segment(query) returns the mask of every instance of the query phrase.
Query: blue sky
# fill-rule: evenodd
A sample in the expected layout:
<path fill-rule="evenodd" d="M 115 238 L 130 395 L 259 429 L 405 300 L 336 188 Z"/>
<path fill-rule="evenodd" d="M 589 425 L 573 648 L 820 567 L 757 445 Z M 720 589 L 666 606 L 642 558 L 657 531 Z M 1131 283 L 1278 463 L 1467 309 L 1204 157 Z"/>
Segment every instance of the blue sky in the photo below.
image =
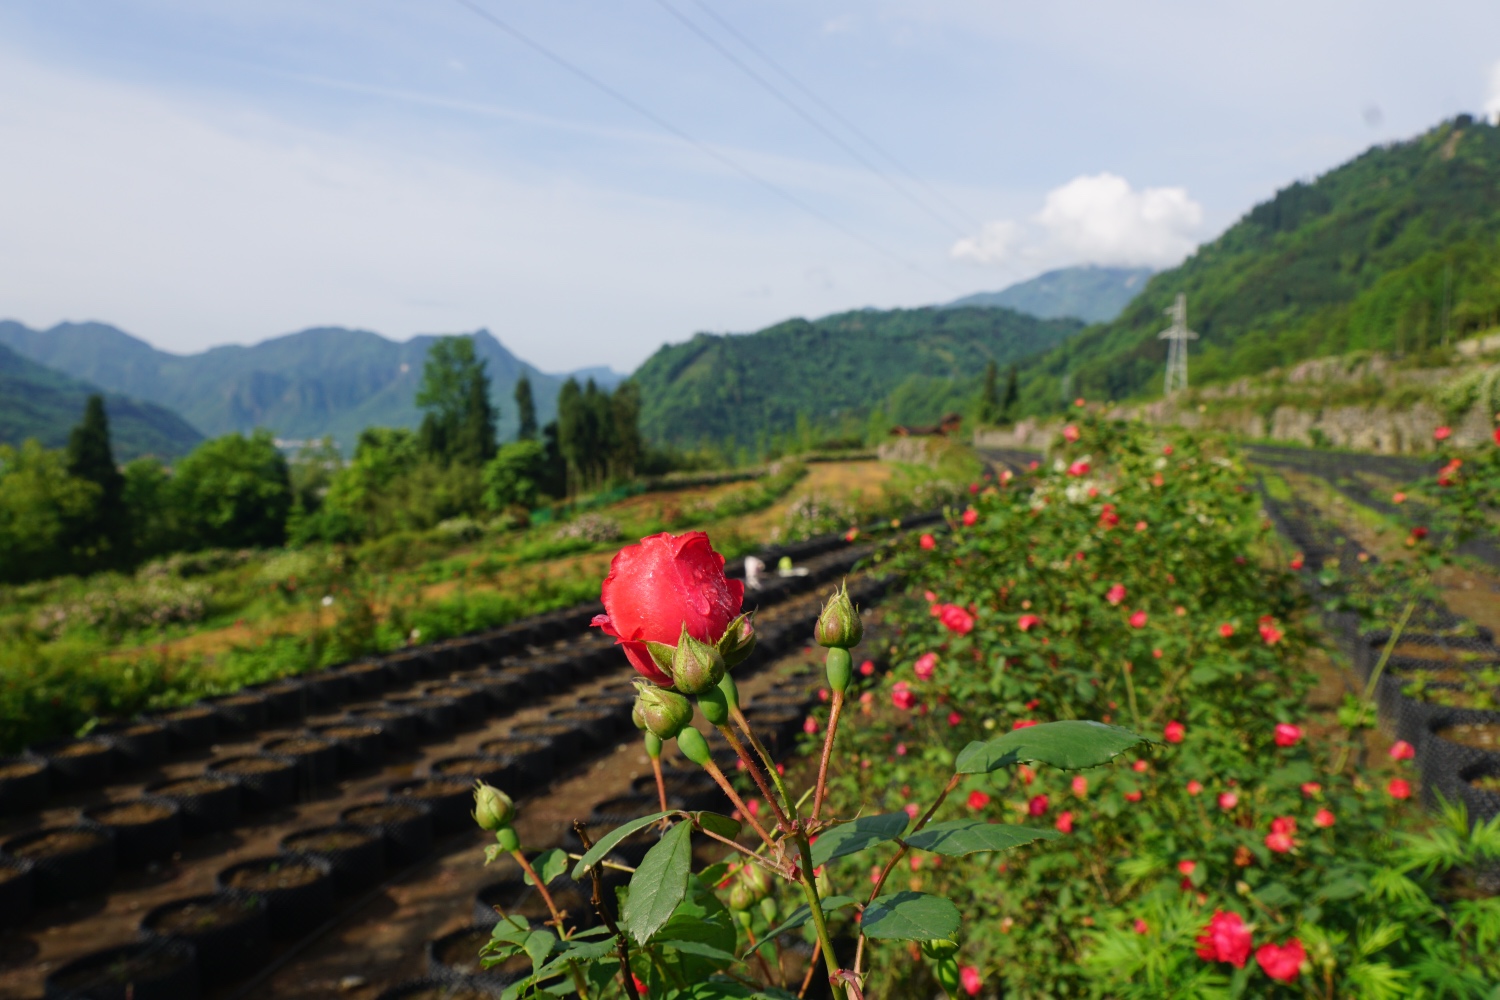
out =
<path fill-rule="evenodd" d="M 1316 175 L 1373 143 L 1410 136 L 1459 111 L 1500 110 L 1500 7 L 1482 2 L 1033 3 L 626 0 L 610 3 L 468 0 L 634 103 L 620 103 L 457 0 L 111 0 L 10 0 L 0 15 L 0 316 L 42 326 L 66 319 L 108 320 L 170 351 L 249 342 L 314 325 L 357 325 L 394 337 L 488 327 L 520 356 L 552 371 L 599 363 L 629 370 L 659 346 L 704 330 L 749 330 L 789 316 L 943 301 L 1077 262 L 1170 265 L 1287 182 Z M 685 18 L 796 105 L 791 109 L 683 23 Z"/>

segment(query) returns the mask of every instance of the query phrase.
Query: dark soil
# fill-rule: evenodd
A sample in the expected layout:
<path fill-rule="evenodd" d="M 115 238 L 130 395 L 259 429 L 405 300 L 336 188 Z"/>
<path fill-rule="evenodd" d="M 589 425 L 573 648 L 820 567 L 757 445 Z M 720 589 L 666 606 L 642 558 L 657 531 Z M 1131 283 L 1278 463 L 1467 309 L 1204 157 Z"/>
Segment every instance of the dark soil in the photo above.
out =
<path fill-rule="evenodd" d="M 237 695 L 217 700 L 217 704 L 232 705 L 243 705 L 259 703 L 264 700 L 260 695 Z"/>
<path fill-rule="evenodd" d="M 247 903 L 229 896 L 211 899 L 194 901 L 163 912 L 153 922 L 152 929 L 164 935 L 197 933 L 233 922 L 245 911 Z"/>
<path fill-rule="evenodd" d="M 211 715 L 213 710 L 209 708 L 186 708 L 166 714 L 162 717 L 169 720 L 180 720 L 200 718 Z"/>
<path fill-rule="evenodd" d="M 476 928 L 446 943 L 435 955 L 443 964 L 456 968 L 469 975 L 483 971 L 480 961 L 480 950 L 491 939 L 491 931 L 486 928 Z"/>
<path fill-rule="evenodd" d="M 249 774 L 262 773 L 279 770 L 286 766 L 285 762 L 266 757 L 252 757 L 240 758 L 223 763 L 213 765 L 213 769 L 220 772 L 230 774 Z"/>
<path fill-rule="evenodd" d="M 455 793 L 455 783 L 450 781 L 431 781 L 418 785 L 413 785 L 402 790 L 400 794 L 405 797 L 419 798 L 440 798 Z"/>
<path fill-rule="evenodd" d="M 1490 750 L 1500 748 L 1500 725 L 1487 723 L 1461 724 L 1438 730 L 1437 735 L 1452 742 L 1471 747 Z"/>
<path fill-rule="evenodd" d="M 151 794 L 173 797 L 201 795 L 220 791 L 232 785 L 229 781 L 205 777 L 196 777 L 177 780 L 153 789 Z"/>
<path fill-rule="evenodd" d="M 269 752 L 278 753 L 294 754 L 314 752 L 330 748 L 333 745 L 326 740 L 302 737 L 277 741 L 267 744 L 266 748 Z"/>
<path fill-rule="evenodd" d="M 495 994 L 464 986 L 450 986 L 434 985 L 414 992 L 403 994 L 403 1000 L 492 1000 Z"/>
<path fill-rule="evenodd" d="M 61 758 L 74 758 L 110 752 L 111 748 L 107 744 L 81 741 L 80 742 L 70 743 L 48 751 L 49 756 Z"/>
<path fill-rule="evenodd" d="M 322 877 L 322 872 L 312 866 L 291 861 L 269 863 L 262 867 L 254 867 L 238 870 L 227 881 L 230 887 L 252 891 L 263 891 L 298 887 L 309 884 Z"/>
<path fill-rule="evenodd" d="M 114 826 L 138 825 L 157 821 L 168 817 L 172 811 L 169 807 L 157 803 L 145 802 L 128 802 L 123 804 L 98 810 L 92 813 L 92 818 L 101 823 Z"/>
<path fill-rule="evenodd" d="M 5 865 L 0 867 L 0 883 L 6 882 L 13 878 L 21 876 L 24 872 L 21 868 Z"/>
<path fill-rule="evenodd" d="M 309 835 L 290 838 L 285 842 L 288 850 L 309 851 L 340 851 L 362 846 L 374 839 L 371 835 L 354 830 L 328 830 L 314 833 Z"/>
<path fill-rule="evenodd" d="M 361 807 L 345 815 L 345 821 L 359 825 L 367 825 L 378 826 L 388 823 L 412 820 L 422 815 L 422 811 L 414 806 L 395 802 L 377 804 Z"/>
<path fill-rule="evenodd" d="M 379 730 L 373 727 L 365 726 L 351 725 L 322 729 L 322 735 L 331 739 L 338 739 L 356 737 L 362 737 L 374 735 L 379 735 Z"/>
<path fill-rule="evenodd" d="M 434 772 L 441 775 L 457 777 L 472 777 L 476 775 L 489 773 L 495 770 L 496 764 L 490 759 L 481 757 L 479 758 L 466 758 L 447 762 L 434 766 Z"/>
<path fill-rule="evenodd" d="M 0 765 L 0 779 L 5 779 L 29 776 L 43 769 L 45 765 L 41 762 L 17 761 Z"/>
<path fill-rule="evenodd" d="M 103 979 L 122 984 L 162 979 L 181 967 L 185 960 L 184 956 L 161 949 L 153 949 L 139 955 L 121 958 L 103 967 L 88 966 L 68 975 L 59 977 L 55 982 L 58 987 L 69 991 L 90 986 Z"/>
<path fill-rule="evenodd" d="M 104 840 L 104 835 L 87 831 L 71 830 L 58 830 L 33 840 L 11 851 L 16 856 L 26 858 L 44 858 L 67 854 L 97 846 Z"/>

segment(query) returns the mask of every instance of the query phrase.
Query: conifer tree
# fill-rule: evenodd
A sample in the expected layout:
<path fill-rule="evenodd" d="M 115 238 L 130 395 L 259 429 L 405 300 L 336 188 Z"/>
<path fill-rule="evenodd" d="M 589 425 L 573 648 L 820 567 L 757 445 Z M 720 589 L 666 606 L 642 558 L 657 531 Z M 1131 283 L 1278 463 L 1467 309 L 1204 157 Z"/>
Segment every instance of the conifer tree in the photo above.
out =
<path fill-rule="evenodd" d="M 113 458 L 107 414 L 101 394 L 93 394 L 88 398 L 82 420 L 71 432 L 67 448 L 67 471 L 71 477 L 98 485 L 99 491 L 97 501 L 88 512 L 75 521 L 72 532 L 75 555 L 87 568 L 120 565 L 128 558 L 128 523 L 125 517 L 123 504 L 124 478 Z"/>
<path fill-rule="evenodd" d="M 514 396 L 518 410 L 519 426 L 516 440 L 533 440 L 537 437 L 538 429 L 536 411 L 532 387 L 528 377 L 523 374 L 516 384 Z"/>
<path fill-rule="evenodd" d="M 426 412 L 418 435 L 424 452 L 438 461 L 478 466 L 489 460 L 496 451 L 495 411 L 490 399 L 490 384 L 485 362 L 476 355 L 472 337 L 447 337 L 437 340 L 429 350 L 415 403 Z"/>
<path fill-rule="evenodd" d="M 1000 422 L 1012 420 L 1014 410 L 1019 401 L 1018 378 L 1018 366 L 1012 363 L 1008 376 L 1007 385 L 1000 409 Z"/>
<path fill-rule="evenodd" d="M 998 384 L 998 370 L 995 362 L 991 359 L 986 365 L 979 405 L 978 419 L 981 424 L 993 424 L 999 421 L 1001 414 L 1001 403 Z"/>

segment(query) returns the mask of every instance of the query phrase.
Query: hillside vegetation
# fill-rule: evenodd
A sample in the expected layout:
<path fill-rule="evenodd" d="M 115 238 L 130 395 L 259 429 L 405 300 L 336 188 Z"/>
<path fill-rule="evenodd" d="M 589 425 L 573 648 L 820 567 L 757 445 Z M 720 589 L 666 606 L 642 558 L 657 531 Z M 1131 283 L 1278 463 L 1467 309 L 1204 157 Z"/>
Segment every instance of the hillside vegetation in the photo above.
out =
<path fill-rule="evenodd" d="M 817 320 L 791 319 L 750 335 L 699 334 L 685 344 L 663 346 L 632 376 L 642 395 L 641 428 L 649 440 L 688 447 L 720 442 L 765 450 L 769 440 L 808 424 L 835 433 L 864 433 L 867 424 L 896 422 L 929 422 L 977 392 L 987 363 L 1006 364 L 1054 347 L 1083 328 L 1079 320 L 1044 320 L 1004 308 L 933 308 L 846 312 Z"/>
<path fill-rule="evenodd" d="M 1300 359 L 1371 349 L 1416 354 L 1497 322 L 1500 306 L 1500 129 L 1462 115 L 1412 140 L 1376 147 L 1309 183 L 1296 182 L 1252 210 L 1219 238 L 1203 246 L 1180 267 L 1158 274 L 1115 321 L 1090 329 L 1032 364 L 1023 375 L 1023 405 L 1031 412 L 1048 412 L 1076 395 L 1121 399 L 1157 391 L 1167 348 L 1157 335 L 1168 323 L 1163 313 L 1178 292 L 1187 294 L 1189 325 L 1201 335 L 1190 352 L 1194 381 L 1211 381 L 1255 373 Z"/>
<path fill-rule="evenodd" d="M 1153 269 L 1083 265 L 1052 270 L 1031 279 L 1014 284 L 1000 291 L 970 295 L 948 303 L 950 307 L 977 306 L 1004 307 L 1044 318 L 1072 317 L 1093 323 L 1112 321 L 1144 287 Z"/>
<path fill-rule="evenodd" d="M 58 448 L 64 445 L 89 396 L 100 391 L 97 387 L 40 365 L 0 345 L 0 444 L 18 445 L 32 437 L 48 448 Z M 113 427 L 117 457 L 128 460 L 149 454 L 173 459 L 190 451 L 203 437 L 177 414 L 165 408 L 115 393 L 106 393 L 105 404 Z"/>
<path fill-rule="evenodd" d="M 347 454 L 367 426 L 417 427 L 423 416 L 414 399 L 427 352 L 438 336 L 421 336 L 397 343 L 372 332 L 335 327 L 310 329 L 249 346 L 229 345 L 188 356 L 164 352 L 114 327 L 99 323 L 64 323 L 47 330 L 33 330 L 13 321 L 0 322 L 0 343 L 29 358 L 105 388 L 174 409 L 204 433 L 212 436 L 267 427 L 278 437 L 309 440 L 332 435 Z M 555 416 L 557 395 L 567 377 L 545 374 L 518 359 L 486 330 L 471 334 L 477 356 L 486 363 L 501 437 L 513 437 L 519 429 L 517 408 L 512 401 L 516 384 L 523 375 L 531 381 L 538 417 L 544 424 Z M 603 371 L 592 369 L 586 374 L 605 385 L 613 384 Z"/>

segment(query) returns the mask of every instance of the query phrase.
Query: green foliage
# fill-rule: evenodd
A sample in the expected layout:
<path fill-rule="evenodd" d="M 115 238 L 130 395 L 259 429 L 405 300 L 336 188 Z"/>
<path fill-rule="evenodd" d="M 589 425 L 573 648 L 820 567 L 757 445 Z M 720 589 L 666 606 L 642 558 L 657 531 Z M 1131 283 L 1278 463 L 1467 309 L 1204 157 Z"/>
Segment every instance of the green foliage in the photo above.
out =
<path fill-rule="evenodd" d="M 73 526 L 73 549 L 82 566 L 93 568 L 126 565 L 130 559 L 130 528 L 123 503 L 124 479 L 113 458 L 109 425 L 102 396 L 94 394 L 88 398 L 83 419 L 71 433 L 66 451 L 69 475 L 99 487 L 98 498 L 93 509 Z"/>
<path fill-rule="evenodd" d="M 99 393 L 98 387 L 39 364 L 0 343 L 0 442 L 16 446 L 33 437 L 46 447 L 57 448 L 65 445 L 79 413 L 86 407 L 88 398 Z M 186 453 L 204 437 L 176 413 L 158 405 L 110 392 L 104 400 L 113 422 L 115 450 L 125 459 L 151 454 L 172 458 Z M 10 324 L 0 322 L 0 334 Z"/>
<path fill-rule="evenodd" d="M 0 581 L 15 582 L 71 572 L 76 563 L 70 544 L 74 525 L 88 520 L 98 508 L 100 490 L 99 485 L 69 476 L 62 452 L 46 450 L 34 440 L 27 440 L 19 449 L 0 444 Z"/>
<path fill-rule="evenodd" d="M 536 441 L 523 439 L 502 446 L 496 455 L 483 469 L 484 505 L 492 511 L 502 511 L 514 507 L 532 508 L 537 504 L 539 497 L 539 483 L 546 480 L 545 449 Z"/>
<path fill-rule="evenodd" d="M 819 439 L 833 433 L 863 435 L 867 418 L 906 380 L 914 378 L 895 412 L 884 406 L 889 420 L 905 421 L 914 413 L 939 415 L 947 409 L 965 409 L 980 387 L 977 376 L 991 360 L 1000 364 L 1051 348 L 1081 328 L 1074 320 L 1041 320 L 1005 309 L 977 308 L 845 312 L 812 322 L 796 318 L 747 336 L 696 335 L 689 343 L 664 346 L 633 375 L 642 393 L 641 429 L 649 440 L 687 446 L 721 442 L 768 452 L 773 438 L 795 432 L 802 417 Z"/>
<path fill-rule="evenodd" d="M 523 375 L 516 383 L 514 394 L 518 416 L 518 426 L 516 437 L 518 441 L 534 440 L 538 434 L 537 414 L 530 379 Z"/>
<path fill-rule="evenodd" d="M 559 392 L 556 431 L 556 449 L 564 464 L 569 495 L 633 478 L 644 454 L 639 428 L 641 401 L 640 390 L 632 380 L 622 383 L 613 393 L 599 388 L 591 378 L 583 388 L 570 378 Z"/>
<path fill-rule="evenodd" d="M 415 398 L 424 415 L 419 434 L 423 452 L 435 461 L 478 467 L 489 460 L 496 451 L 496 416 L 490 398 L 490 383 L 485 362 L 476 356 L 473 338 L 446 337 L 438 340 L 429 349 L 420 386 Z"/>
<path fill-rule="evenodd" d="M 288 466 L 268 431 L 258 431 L 248 437 L 235 433 L 203 443 L 179 464 L 171 480 L 171 491 L 184 531 L 197 547 L 267 547 L 282 544 L 292 499 Z"/>
<path fill-rule="evenodd" d="M 1255 208 L 1219 238 L 1203 246 L 1178 268 L 1157 274 L 1116 320 L 1094 327 L 1025 367 L 1025 409 L 1033 414 L 1054 411 L 1071 395 L 1117 400 L 1159 391 L 1167 345 L 1156 336 L 1167 324 L 1163 313 L 1178 292 L 1187 294 L 1190 326 L 1202 335 L 1190 355 L 1195 382 L 1225 380 L 1303 359 L 1369 349 L 1419 354 L 1500 320 L 1500 127 L 1461 116 L 1409 141 L 1375 147 L 1307 184 L 1297 182 Z"/>

